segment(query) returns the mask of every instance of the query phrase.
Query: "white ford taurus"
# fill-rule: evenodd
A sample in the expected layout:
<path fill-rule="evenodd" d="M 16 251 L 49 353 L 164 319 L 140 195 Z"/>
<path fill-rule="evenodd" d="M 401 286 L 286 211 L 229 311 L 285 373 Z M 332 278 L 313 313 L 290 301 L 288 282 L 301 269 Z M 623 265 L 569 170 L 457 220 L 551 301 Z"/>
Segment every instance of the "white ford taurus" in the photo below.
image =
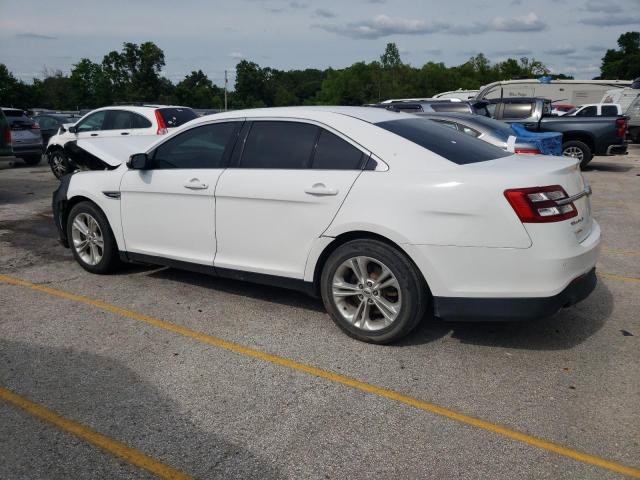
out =
<path fill-rule="evenodd" d="M 572 158 L 513 155 L 474 138 L 411 115 L 372 108 L 328 107 L 294 107 L 229 112 L 193 120 L 136 154 L 106 154 L 108 147 L 92 154 L 90 145 L 78 144 L 101 170 L 81 171 L 65 176 L 54 196 L 54 214 L 63 245 L 70 246 L 78 263 L 92 273 L 109 273 L 122 262 L 142 262 L 299 289 L 320 296 L 335 323 L 355 338 L 376 343 L 387 343 L 408 334 L 428 312 L 445 320 L 514 320 L 544 317 L 586 298 L 596 286 L 595 267 L 600 241 L 600 226 L 591 217 L 589 197 L 591 191 L 582 178 L 577 161 Z"/>

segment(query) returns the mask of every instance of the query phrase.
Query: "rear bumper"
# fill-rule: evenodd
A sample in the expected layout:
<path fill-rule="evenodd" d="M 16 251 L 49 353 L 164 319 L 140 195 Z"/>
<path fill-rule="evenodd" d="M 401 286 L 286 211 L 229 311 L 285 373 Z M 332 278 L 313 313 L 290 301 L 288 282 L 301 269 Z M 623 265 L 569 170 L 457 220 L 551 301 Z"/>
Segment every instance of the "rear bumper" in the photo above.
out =
<path fill-rule="evenodd" d="M 34 144 L 30 145 L 13 145 L 13 152 L 15 156 L 21 158 L 24 156 L 39 156 L 43 154 L 43 149 L 42 144 Z"/>
<path fill-rule="evenodd" d="M 587 298 L 595 288 L 597 282 L 595 267 L 587 273 L 573 280 L 566 288 L 556 295 L 549 297 L 527 298 L 471 298 L 449 297 L 434 297 L 434 315 L 446 321 L 520 321 L 531 320 L 551 316 L 561 309 L 575 304 Z"/>
<path fill-rule="evenodd" d="M 627 152 L 628 148 L 626 143 L 622 145 L 610 145 L 608 148 L 607 146 L 606 155 L 625 155 L 629 152 Z"/>

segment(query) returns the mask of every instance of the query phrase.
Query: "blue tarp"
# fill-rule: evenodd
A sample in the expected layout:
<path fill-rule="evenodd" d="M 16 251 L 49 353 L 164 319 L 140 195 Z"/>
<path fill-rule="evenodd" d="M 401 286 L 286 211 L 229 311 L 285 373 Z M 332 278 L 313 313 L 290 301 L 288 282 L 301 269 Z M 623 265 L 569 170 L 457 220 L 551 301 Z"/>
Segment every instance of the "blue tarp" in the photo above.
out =
<path fill-rule="evenodd" d="M 516 137 L 516 141 L 520 141 L 534 144 L 543 155 L 553 155 L 560 156 L 562 152 L 562 133 L 552 132 L 532 132 L 528 130 L 521 124 L 514 123 L 510 125 Z"/>

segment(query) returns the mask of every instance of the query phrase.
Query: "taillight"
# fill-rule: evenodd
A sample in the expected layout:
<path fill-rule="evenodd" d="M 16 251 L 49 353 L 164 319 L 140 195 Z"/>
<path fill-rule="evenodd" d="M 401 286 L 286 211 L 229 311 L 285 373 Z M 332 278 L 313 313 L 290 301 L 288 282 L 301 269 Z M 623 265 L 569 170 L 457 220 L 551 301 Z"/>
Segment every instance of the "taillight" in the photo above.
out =
<path fill-rule="evenodd" d="M 40 127 L 39 124 L 36 122 L 31 125 L 31 129 L 38 129 L 39 131 Z"/>
<path fill-rule="evenodd" d="M 7 125 L 4 130 L 3 136 L 5 144 L 11 144 L 12 140 L 11 135 L 11 131 L 9 127 Z"/>
<path fill-rule="evenodd" d="M 514 153 L 517 154 L 541 154 L 540 150 L 536 149 L 523 149 L 515 148 Z"/>
<path fill-rule="evenodd" d="M 159 135 L 167 134 L 168 130 L 159 110 L 155 110 L 155 116 L 158 124 L 157 133 Z"/>
<path fill-rule="evenodd" d="M 568 200 L 568 196 L 565 190 L 559 185 L 539 187 L 506 190 L 504 194 L 519 218 L 524 223 L 545 223 L 562 221 L 577 216 L 577 211 L 574 203 Z"/>
<path fill-rule="evenodd" d="M 617 118 L 619 119 L 616 119 L 616 137 L 621 138 L 625 138 L 626 130 L 626 126 L 627 122 L 626 119 L 621 118 Z"/>

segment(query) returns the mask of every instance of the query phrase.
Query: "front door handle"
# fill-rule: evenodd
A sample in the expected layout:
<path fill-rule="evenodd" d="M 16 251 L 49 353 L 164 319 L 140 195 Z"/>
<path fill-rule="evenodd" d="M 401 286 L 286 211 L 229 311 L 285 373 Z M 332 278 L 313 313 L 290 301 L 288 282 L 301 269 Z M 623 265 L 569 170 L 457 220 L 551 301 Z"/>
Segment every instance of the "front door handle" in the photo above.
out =
<path fill-rule="evenodd" d="M 318 196 L 334 196 L 338 194 L 338 190 L 326 187 L 326 185 L 322 183 L 316 183 L 311 187 L 304 190 L 307 194 Z"/>
<path fill-rule="evenodd" d="M 129 132 L 121 132 L 121 135 L 129 135 Z"/>
<path fill-rule="evenodd" d="M 199 179 L 195 178 L 194 178 L 189 181 L 189 182 L 184 184 L 184 188 L 190 189 L 193 190 L 200 190 L 207 189 L 208 185 L 204 183 L 201 183 Z"/>
<path fill-rule="evenodd" d="M 94 137 L 99 135 L 96 133 L 92 133 L 91 136 Z"/>

